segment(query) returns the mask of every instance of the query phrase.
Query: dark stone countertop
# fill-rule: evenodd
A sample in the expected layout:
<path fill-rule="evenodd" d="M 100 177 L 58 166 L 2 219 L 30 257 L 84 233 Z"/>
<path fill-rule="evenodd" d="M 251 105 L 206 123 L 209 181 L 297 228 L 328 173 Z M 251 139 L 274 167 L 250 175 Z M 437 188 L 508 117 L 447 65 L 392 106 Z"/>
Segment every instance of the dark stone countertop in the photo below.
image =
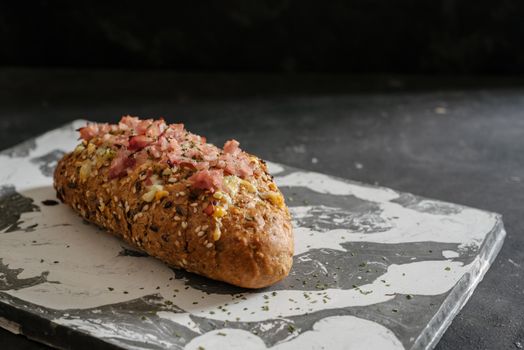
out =
<path fill-rule="evenodd" d="M 116 120 L 123 114 L 146 116 L 163 116 L 169 121 L 182 120 L 190 130 L 209 136 L 209 140 L 220 144 L 228 138 L 237 138 L 244 148 L 269 160 L 369 183 L 374 183 L 429 197 L 471 206 L 503 214 L 508 235 L 499 256 L 464 308 L 453 322 L 436 349 L 521 349 L 524 343 L 524 216 L 521 206 L 524 200 L 524 80 L 423 78 L 302 75 L 277 76 L 273 75 L 181 74 L 159 71 L 144 72 L 72 70 L 40 70 L 2 69 L 0 73 L 0 148 L 3 149 L 74 119 Z M 1 330 L 0 343 L 2 349 L 38 349 L 46 347 Z"/>

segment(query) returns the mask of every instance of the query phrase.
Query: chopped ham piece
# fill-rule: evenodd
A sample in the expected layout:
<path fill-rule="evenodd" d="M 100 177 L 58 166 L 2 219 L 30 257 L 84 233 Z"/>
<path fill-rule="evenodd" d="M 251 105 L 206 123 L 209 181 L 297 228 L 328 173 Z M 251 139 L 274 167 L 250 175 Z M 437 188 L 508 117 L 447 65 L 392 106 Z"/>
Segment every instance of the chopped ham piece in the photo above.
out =
<path fill-rule="evenodd" d="M 205 170 L 210 168 L 209 166 L 209 162 L 202 161 L 200 162 L 196 162 L 194 165 L 197 170 Z"/>
<path fill-rule="evenodd" d="M 119 129 L 124 130 L 130 130 L 135 129 L 138 124 L 140 120 L 139 118 L 135 117 L 127 116 L 123 116 L 120 121 L 118 125 Z"/>
<path fill-rule="evenodd" d="M 212 192 L 222 187 L 223 173 L 219 170 L 201 170 L 192 175 L 189 180 L 194 188 L 208 190 Z"/>
<path fill-rule="evenodd" d="M 117 127 L 114 125 L 110 125 L 106 123 L 101 124 L 97 123 L 88 123 L 86 126 L 79 129 L 81 139 L 88 141 L 98 136 L 110 135 L 109 132 L 117 130 Z"/>
<path fill-rule="evenodd" d="M 140 150 L 145 147 L 153 141 L 152 139 L 146 136 L 142 135 L 137 135 L 139 136 L 134 136 L 129 139 L 129 144 L 128 149 L 132 151 L 139 150 Z"/>
<path fill-rule="evenodd" d="M 218 166 L 224 169 L 224 171 L 231 175 L 236 175 L 243 178 L 247 177 L 252 175 L 253 173 L 252 167 L 247 157 L 242 154 L 238 154 L 236 157 L 231 154 L 226 153 L 221 155 L 219 159 Z"/>
<path fill-rule="evenodd" d="M 158 159 L 162 157 L 163 153 L 161 149 L 160 150 L 160 146 L 156 145 L 151 145 L 153 146 L 149 147 L 149 152 L 153 157 L 154 158 Z"/>
<path fill-rule="evenodd" d="M 148 129 L 151 125 L 153 121 L 152 119 L 149 119 L 145 120 L 141 120 L 139 121 L 134 129 L 137 135 L 145 135 Z"/>
<path fill-rule="evenodd" d="M 219 150 L 216 146 L 208 144 L 204 144 L 201 146 L 202 156 L 203 160 L 208 161 L 214 161 L 218 159 L 219 154 Z"/>
<path fill-rule="evenodd" d="M 80 133 L 80 137 L 84 140 L 88 141 L 98 135 L 98 125 L 96 124 L 92 124 L 88 123 L 86 126 L 79 129 L 78 130 Z"/>
<path fill-rule="evenodd" d="M 164 152 L 168 150 L 170 146 L 170 143 L 167 138 L 163 135 L 159 137 L 157 142 L 156 143 L 160 151 Z M 176 140 L 175 141 L 176 143 Z"/>
<path fill-rule="evenodd" d="M 167 128 L 167 130 L 163 133 L 167 136 L 165 137 L 170 137 L 175 139 L 180 142 L 183 138 L 186 132 L 184 128 L 184 124 L 178 123 L 180 124 L 170 124 Z"/>
<path fill-rule="evenodd" d="M 239 142 L 233 139 L 234 140 L 230 140 L 225 143 L 223 148 L 225 153 L 235 155 L 241 152 L 240 148 L 239 147 Z"/>
<path fill-rule="evenodd" d="M 130 157 L 130 153 L 126 150 L 122 150 L 117 153 L 110 166 L 109 171 L 109 178 L 111 179 L 121 177 L 127 174 L 127 169 L 133 167 L 136 162 L 134 158 Z"/>
<path fill-rule="evenodd" d="M 167 127 L 163 119 L 159 119 L 161 120 L 156 120 L 151 123 L 148 127 L 145 133 L 148 136 L 152 138 L 157 138 L 161 135 L 162 135 L 165 130 Z"/>

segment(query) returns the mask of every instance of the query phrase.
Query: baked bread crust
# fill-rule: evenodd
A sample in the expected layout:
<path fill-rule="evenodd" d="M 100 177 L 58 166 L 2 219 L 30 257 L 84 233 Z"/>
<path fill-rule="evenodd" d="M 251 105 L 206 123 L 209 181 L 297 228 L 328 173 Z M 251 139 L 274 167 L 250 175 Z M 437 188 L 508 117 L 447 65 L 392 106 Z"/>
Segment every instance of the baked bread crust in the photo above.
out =
<path fill-rule="evenodd" d="M 149 160 L 139 166 L 128 170 L 125 176 L 113 178 L 110 174 L 110 158 L 101 143 L 90 141 L 84 141 L 72 152 L 67 154 L 58 162 L 54 176 L 54 185 L 59 199 L 73 208 L 80 216 L 119 237 L 135 247 L 173 267 L 182 269 L 245 288 L 262 288 L 273 284 L 286 277 L 290 270 L 293 258 L 293 235 L 290 215 L 282 196 L 268 172 L 265 162 L 248 154 L 256 171 L 247 181 L 236 176 L 228 176 L 230 192 L 211 191 L 194 188 L 189 178 L 193 170 L 185 167 L 173 167 L 165 162 Z M 146 185 L 147 179 L 155 175 L 162 184 L 162 190 L 151 194 L 151 187 Z M 227 210 L 222 210 L 218 215 L 209 208 L 219 209 L 220 203 L 225 201 L 226 196 L 228 201 Z"/>

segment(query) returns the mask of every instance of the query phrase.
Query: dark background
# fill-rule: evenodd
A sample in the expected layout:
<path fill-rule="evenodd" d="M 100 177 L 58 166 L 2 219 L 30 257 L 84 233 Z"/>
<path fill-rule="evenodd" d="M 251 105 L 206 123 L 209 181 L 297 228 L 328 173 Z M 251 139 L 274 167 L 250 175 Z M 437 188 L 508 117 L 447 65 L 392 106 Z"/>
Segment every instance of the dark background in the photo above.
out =
<path fill-rule="evenodd" d="M 368 183 L 375 183 L 403 191 L 502 213 L 508 235 L 500 254 L 472 296 L 437 345 L 437 349 L 520 349 L 524 348 L 524 216 L 521 208 L 524 198 L 524 1 L 421 0 L 243 1 L 146 2 L 0 1 L 0 150 L 78 118 L 114 122 L 123 114 L 158 117 L 163 115 L 169 122 L 182 121 L 191 131 L 203 134 L 218 145 L 232 136 L 241 142 L 242 147 L 269 160 Z M 0 349 L 38 349 L 47 347 L 0 329 Z"/>
<path fill-rule="evenodd" d="M 328 1 L 272 0 L 213 0 L 209 1 L 175 1 L 164 3 L 153 1 L 130 2 L 103 1 L 4 1 L 0 6 L 0 65 L 33 66 L 140 68 L 167 68 L 179 71 L 232 72 L 322 72 L 422 74 L 520 74 L 524 72 L 524 2 L 508 0 L 489 1 L 461 0 L 332 0 Z"/>

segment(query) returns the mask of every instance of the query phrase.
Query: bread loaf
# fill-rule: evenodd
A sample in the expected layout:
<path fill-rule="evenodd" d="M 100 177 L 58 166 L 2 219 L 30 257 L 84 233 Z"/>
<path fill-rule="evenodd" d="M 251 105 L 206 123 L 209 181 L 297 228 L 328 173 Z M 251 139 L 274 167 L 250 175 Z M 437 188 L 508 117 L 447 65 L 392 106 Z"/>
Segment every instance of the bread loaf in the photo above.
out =
<path fill-rule="evenodd" d="M 241 150 L 235 140 L 227 141 L 222 149 L 206 143 L 206 139 L 186 131 L 181 123 L 168 125 L 162 120 L 141 120 L 135 117 L 126 116 L 117 124 L 89 124 L 79 130 L 82 141 L 73 152 L 67 154 L 58 162 L 54 176 L 54 184 L 58 198 L 87 220 L 120 237 L 132 245 L 172 266 L 242 287 L 257 288 L 269 286 L 284 278 L 290 271 L 293 254 L 293 236 L 290 216 L 281 193 L 273 181 L 264 161 Z"/>

